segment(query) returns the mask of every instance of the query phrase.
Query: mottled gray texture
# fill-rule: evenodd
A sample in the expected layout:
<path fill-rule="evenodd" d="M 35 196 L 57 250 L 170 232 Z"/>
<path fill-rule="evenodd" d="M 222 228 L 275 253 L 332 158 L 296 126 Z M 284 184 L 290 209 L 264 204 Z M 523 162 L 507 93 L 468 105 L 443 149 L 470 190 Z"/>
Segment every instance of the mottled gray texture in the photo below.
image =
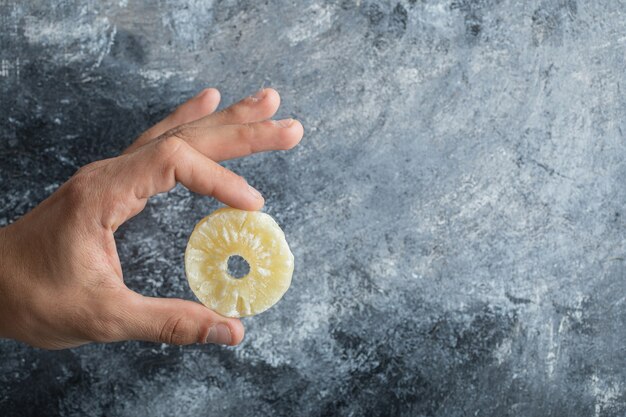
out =
<path fill-rule="evenodd" d="M 307 132 L 296 151 L 266 154 L 227 164 L 261 190 L 267 198 L 267 209 L 283 227 L 297 261 L 293 285 L 280 303 L 264 314 L 245 320 L 247 338 L 239 348 L 162 346 L 137 342 L 89 346 L 61 352 L 44 352 L 9 341 L 0 342 L 0 415 L 199 416 L 292 415 L 519 416 L 609 416 L 626 414 L 626 209 L 626 98 L 621 90 L 626 80 L 626 2 L 610 0 L 583 1 L 444 0 L 300 2 L 277 1 L 134 0 L 29 2 L 0 0 L 0 226 L 19 217 L 48 195 L 84 163 L 116 154 L 144 129 L 201 87 L 218 86 L 226 104 L 265 85 L 277 88 L 284 98 L 280 116 L 298 116 Z M 117 233 L 126 282 L 144 294 L 193 298 L 183 273 L 183 250 L 195 222 L 218 206 L 211 200 L 179 189 L 153 199 L 145 211 Z"/>

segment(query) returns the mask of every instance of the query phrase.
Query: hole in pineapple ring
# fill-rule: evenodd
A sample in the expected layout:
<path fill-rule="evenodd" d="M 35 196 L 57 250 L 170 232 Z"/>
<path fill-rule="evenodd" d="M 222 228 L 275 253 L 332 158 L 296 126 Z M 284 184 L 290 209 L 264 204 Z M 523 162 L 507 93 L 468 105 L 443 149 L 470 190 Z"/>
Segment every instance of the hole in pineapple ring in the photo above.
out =
<path fill-rule="evenodd" d="M 250 270 L 250 266 L 246 259 L 238 255 L 233 255 L 228 258 L 227 265 L 227 272 L 232 278 L 239 279 L 243 278 L 249 274 Z"/>

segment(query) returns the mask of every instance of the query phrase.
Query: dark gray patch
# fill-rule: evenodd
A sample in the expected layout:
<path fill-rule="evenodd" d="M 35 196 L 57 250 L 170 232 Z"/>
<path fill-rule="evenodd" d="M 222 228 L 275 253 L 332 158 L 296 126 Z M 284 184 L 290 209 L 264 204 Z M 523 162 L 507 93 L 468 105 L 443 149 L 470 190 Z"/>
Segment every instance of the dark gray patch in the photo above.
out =
<path fill-rule="evenodd" d="M 116 35 L 111 50 L 111 56 L 117 60 L 126 61 L 134 64 L 141 65 L 145 63 L 146 55 L 141 38 L 131 33 L 131 32 L 119 30 Z"/>
<path fill-rule="evenodd" d="M 372 25 L 377 25 L 381 23 L 385 17 L 385 14 L 382 9 L 380 5 L 376 3 L 371 3 L 367 8 L 366 14 L 369 21 Z"/>
<path fill-rule="evenodd" d="M 476 40 L 481 34 L 483 30 L 483 14 L 489 9 L 494 6 L 492 1 L 486 0 L 462 0 L 452 2 L 450 6 L 450 10 L 458 10 L 464 14 L 464 19 L 465 33 L 469 41 L 472 42 Z"/>
<path fill-rule="evenodd" d="M 471 37 L 476 37 L 481 33 L 482 27 L 480 18 L 474 15 L 471 15 L 466 17 L 466 28 L 468 35 L 473 36 Z"/>
<path fill-rule="evenodd" d="M 405 32 L 407 28 L 408 17 L 408 13 L 406 9 L 399 3 L 397 3 L 392 12 L 390 16 L 390 31 L 393 35 L 397 37 L 401 37 Z"/>
<path fill-rule="evenodd" d="M 25 416 L 60 415 L 60 406 L 63 400 L 67 386 L 80 386 L 88 392 L 90 376 L 82 372 L 79 359 L 71 351 L 49 352 L 40 351 L 36 352 L 25 351 L 20 359 L 24 359 L 20 365 L 14 366 L 11 373 L 5 373 L 0 379 L 0 406 L 3 416 Z"/>
<path fill-rule="evenodd" d="M 554 2 L 542 2 L 540 7 L 534 11 L 531 18 L 532 22 L 533 45 L 539 46 L 545 43 L 556 45 L 562 44 L 564 34 L 567 29 L 568 24 L 576 18 L 578 11 L 576 0 L 561 0 Z"/>
<path fill-rule="evenodd" d="M 520 305 L 529 304 L 533 302 L 529 299 L 520 297 L 516 297 L 505 291 L 505 295 L 513 304 Z"/>
<path fill-rule="evenodd" d="M 558 16 L 543 8 L 536 9 L 532 16 L 533 42 L 536 47 L 542 44 L 547 40 L 561 35 L 560 28 L 561 30 L 561 23 Z"/>

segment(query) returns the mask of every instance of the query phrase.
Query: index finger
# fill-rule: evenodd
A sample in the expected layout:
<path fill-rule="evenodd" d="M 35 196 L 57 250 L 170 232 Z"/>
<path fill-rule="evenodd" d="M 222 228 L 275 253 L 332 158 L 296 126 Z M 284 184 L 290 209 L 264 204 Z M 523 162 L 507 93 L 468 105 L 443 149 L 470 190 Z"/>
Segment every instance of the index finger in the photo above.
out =
<path fill-rule="evenodd" d="M 232 207 L 251 211 L 258 210 L 264 205 L 264 200 L 260 193 L 246 182 L 244 178 L 221 166 L 208 158 L 179 138 L 167 137 L 153 142 L 132 153 L 115 158 L 114 178 L 108 180 L 115 185 L 116 207 L 104 215 L 103 223 L 114 230 L 121 224 L 141 211 L 149 197 L 172 189 L 179 182 L 190 190 L 205 195 L 209 195 Z"/>

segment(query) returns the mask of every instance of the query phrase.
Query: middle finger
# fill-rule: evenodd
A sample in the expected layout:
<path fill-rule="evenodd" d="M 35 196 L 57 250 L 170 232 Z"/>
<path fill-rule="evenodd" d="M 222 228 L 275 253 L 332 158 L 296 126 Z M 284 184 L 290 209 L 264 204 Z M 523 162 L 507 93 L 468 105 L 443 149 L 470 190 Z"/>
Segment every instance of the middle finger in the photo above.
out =
<path fill-rule="evenodd" d="M 226 125 L 211 127 L 195 126 L 191 124 L 183 126 L 169 134 L 184 140 L 190 145 L 214 161 L 220 161 L 247 156 L 259 152 L 274 150 L 284 150 L 291 149 L 299 143 L 303 135 L 303 127 L 299 121 L 292 119 L 268 120 L 260 122 L 236 125 Z"/>

